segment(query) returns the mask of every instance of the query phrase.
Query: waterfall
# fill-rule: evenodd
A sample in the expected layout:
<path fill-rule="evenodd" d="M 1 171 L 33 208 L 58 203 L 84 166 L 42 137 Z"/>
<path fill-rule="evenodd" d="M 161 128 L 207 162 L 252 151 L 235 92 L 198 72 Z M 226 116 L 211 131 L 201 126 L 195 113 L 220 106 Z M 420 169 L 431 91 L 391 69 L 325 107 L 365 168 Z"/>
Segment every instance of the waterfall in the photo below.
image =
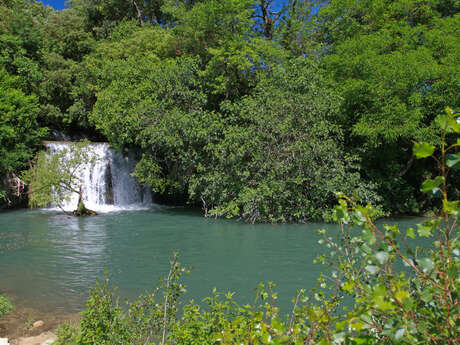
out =
<path fill-rule="evenodd" d="M 151 190 L 131 176 L 137 162 L 136 156 L 134 152 L 130 152 L 125 155 L 117 151 L 110 149 L 109 144 L 105 143 L 91 143 L 92 154 L 96 157 L 95 161 L 85 166 L 78 173 L 78 177 L 82 182 L 82 193 L 85 206 L 90 209 L 99 212 L 110 211 L 124 209 L 132 209 L 145 208 L 152 204 L 152 197 Z M 69 147 L 69 142 L 48 142 L 44 143 L 50 155 L 54 153 Z M 78 202 L 78 195 L 73 193 L 70 200 L 63 205 L 64 210 L 68 211 L 72 211 L 76 209 Z"/>

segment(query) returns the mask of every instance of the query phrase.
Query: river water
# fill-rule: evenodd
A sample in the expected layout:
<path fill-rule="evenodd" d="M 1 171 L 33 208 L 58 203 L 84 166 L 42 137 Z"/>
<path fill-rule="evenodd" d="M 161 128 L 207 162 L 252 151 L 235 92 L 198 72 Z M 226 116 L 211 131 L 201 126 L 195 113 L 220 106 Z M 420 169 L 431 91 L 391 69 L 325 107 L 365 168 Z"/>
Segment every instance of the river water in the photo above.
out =
<path fill-rule="evenodd" d="M 290 310 L 291 300 L 298 288 L 314 288 L 316 280 L 324 266 L 312 263 L 322 248 L 318 243 L 319 237 L 313 230 L 326 227 L 332 234 L 337 232 L 337 225 L 318 223 L 291 225 L 253 225 L 231 220 L 204 219 L 198 212 L 183 209 L 155 207 L 147 210 L 110 212 L 94 217 L 82 218 L 70 217 L 54 211 L 38 210 L 22 210 L 0 213 L 0 293 L 6 293 L 21 303 L 41 310 L 71 313 L 82 310 L 90 289 L 97 279 L 102 279 L 107 269 L 112 283 L 118 286 L 118 294 L 123 298 L 134 298 L 141 293 L 151 290 L 157 285 L 157 278 L 167 276 L 169 261 L 174 251 L 179 251 L 181 264 L 195 267 L 184 279 L 187 286 L 186 300 L 193 299 L 197 302 L 210 295 L 214 286 L 220 292 L 234 291 L 237 302 L 250 305 L 254 298 L 254 289 L 260 281 L 272 281 L 276 284 L 281 308 L 286 312 Z M 402 219 L 397 221 L 406 227 L 412 224 L 418 219 Z"/>

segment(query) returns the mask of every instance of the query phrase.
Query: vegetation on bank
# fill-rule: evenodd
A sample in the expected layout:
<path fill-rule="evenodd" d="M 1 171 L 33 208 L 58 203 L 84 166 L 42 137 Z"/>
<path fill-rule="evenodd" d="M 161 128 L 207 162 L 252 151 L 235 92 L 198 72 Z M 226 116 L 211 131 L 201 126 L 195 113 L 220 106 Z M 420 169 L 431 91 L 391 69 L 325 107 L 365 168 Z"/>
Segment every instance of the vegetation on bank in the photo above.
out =
<path fill-rule="evenodd" d="M 9 313 L 13 311 L 14 310 L 14 306 L 13 305 L 7 297 L 3 295 L 0 295 L 0 317 Z"/>
<path fill-rule="evenodd" d="M 119 149 L 140 148 L 144 154 L 136 170 L 136 176 L 147 183 L 165 200 L 172 200 L 203 208 L 204 214 L 240 218 L 250 221 L 295 222 L 330 216 L 335 202 L 334 193 L 341 190 L 349 194 L 356 189 L 359 199 L 379 205 L 385 212 L 416 214 L 439 208 L 441 204 L 424 198 L 418 187 L 427 175 L 434 174 L 432 167 L 412 158 L 412 140 L 422 140 L 438 145 L 439 128 L 432 123 L 438 111 L 448 105 L 459 109 L 459 6 L 457 1 L 388 0 L 346 1 L 289 0 L 280 10 L 272 0 L 179 0 L 122 1 L 118 0 L 71 0 L 69 9 L 57 11 L 30 0 L 7 0 L 0 3 L 0 134 L 0 157 L 1 195 L 5 203 L 14 203 L 23 186 L 18 178 L 39 146 L 41 139 L 51 139 L 52 133 L 85 134 L 89 139 L 106 140 Z M 460 194 L 455 185 L 451 191 L 453 196 Z"/>
<path fill-rule="evenodd" d="M 441 131 L 440 146 L 436 147 L 426 142 L 416 142 L 412 151 L 417 159 L 432 157 L 438 166 L 438 175 L 423 182 L 421 189 L 427 197 L 441 199 L 442 207 L 440 214 L 419 224 L 414 228 L 400 229 L 398 225 L 377 225 L 373 220 L 378 211 L 371 205 L 362 205 L 343 194 L 339 195 L 339 205 L 334 208 L 334 219 L 341 228 L 336 239 L 324 230 L 317 230 L 322 239 L 318 242 L 326 246 L 324 253 L 316 261 L 328 266 L 318 279 L 318 285 L 311 293 L 301 290 L 294 296 L 292 313 L 282 316 L 276 304 L 277 296 L 274 283 L 259 284 L 253 304 L 237 305 L 232 293 L 220 294 L 215 291 L 199 305 L 192 301 L 182 305 L 180 296 L 186 291 L 180 277 L 189 271 L 179 264 L 175 253 L 171 262 L 169 274 L 152 293 L 141 296 L 133 302 L 128 302 L 127 309 L 122 308 L 107 280 L 97 284 L 91 291 L 81 322 L 76 328 L 64 324 L 59 331 L 58 345 L 123 344 L 196 344 L 205 345 L 225 344 L 266 345 L 270 344 L 369 345 L 395 344 L 404 345 L 456 345 L 460 343 L 459 333 L 460 245 L 458 231 L 460 200 L 451 201 L 448 196 L 452 171 L 460 169 L 460 154 L 454 152 L 460 145 L 460 115 L 447 108 L 445 114 L 437 117 L 436 122 Z M 447 145 L 448 136 L 455 137 L 455 144 Z"/>

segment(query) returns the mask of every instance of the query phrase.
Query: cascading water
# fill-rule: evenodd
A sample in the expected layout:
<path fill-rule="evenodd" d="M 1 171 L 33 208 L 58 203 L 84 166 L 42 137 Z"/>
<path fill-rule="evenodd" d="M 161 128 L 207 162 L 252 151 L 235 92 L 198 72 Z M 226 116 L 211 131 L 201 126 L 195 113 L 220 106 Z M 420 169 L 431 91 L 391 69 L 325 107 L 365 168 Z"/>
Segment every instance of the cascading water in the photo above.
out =
<path fill-rule="evenodd" d="M 92 154 L 97 158 L 92 163 L 88 164 L 78 172 L 78 176 L 82 182 L 82 193 L 85 206 L 89 209 L 100 212 L 124 209 L 134 209 L 145 208 L 152 204 L 152 197 L 151 190 L 136 180 L 131 174 L 134 170 L 137 161 L 134 153 L 131 152 L 126 155 L 111 149 L 107 143 L 91 143 Z M 44 142 L 45 146 L 50 154 L 69 148 L 69 142 Z M 61 206 L 65 211 L 72 211 L 76 209 L 78 202 L 78 195 L 73 193 L 70 200 Z"/>

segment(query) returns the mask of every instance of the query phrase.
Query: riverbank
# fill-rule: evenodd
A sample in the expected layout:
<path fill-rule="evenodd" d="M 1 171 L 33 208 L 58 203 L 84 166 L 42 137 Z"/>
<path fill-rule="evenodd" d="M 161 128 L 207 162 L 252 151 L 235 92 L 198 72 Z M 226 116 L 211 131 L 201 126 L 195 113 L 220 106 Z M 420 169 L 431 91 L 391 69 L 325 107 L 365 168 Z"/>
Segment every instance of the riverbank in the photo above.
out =
<path fill-rule="evenodd" d="M 47 340 L 52 338 L 52 334 L 56 334 L 57 328 L 64 323 L 76 324 L 82 317 L 78 314 L 61 314 L 53 312 L 45 312 L 34 308 L 26 307 L 16 306 L 14 311 L 0 318 L 0 338 L 8 338 L 9 345 L 32 345 L 41 344 Z"/>

